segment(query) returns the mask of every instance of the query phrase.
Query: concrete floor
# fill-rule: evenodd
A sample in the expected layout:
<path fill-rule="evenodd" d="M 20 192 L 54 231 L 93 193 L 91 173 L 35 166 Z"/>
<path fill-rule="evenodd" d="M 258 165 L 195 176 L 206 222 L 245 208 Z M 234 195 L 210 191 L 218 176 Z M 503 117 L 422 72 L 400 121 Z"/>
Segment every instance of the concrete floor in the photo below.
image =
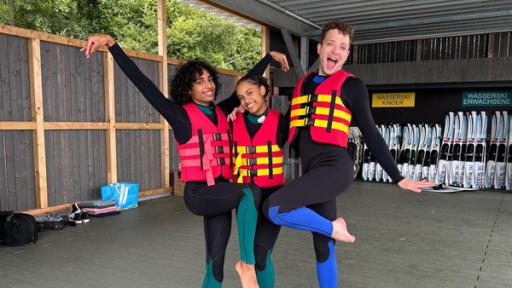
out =
<path fill-rule="evenodd" d="M 354 245 L 338 243 L 336 251 L 340 274 L 339 287 L 350 288 L 439 288 L 497 288 L 512 287 L 512 194 L 501 192 L 464 192 L 452 194 L 423 193 L 419 195 L 401 191 L 393 185 L 355 182 L 350 189 L 338 198 L 339 215 L 346 217 L 350 229 L 359 239 Z M 16 248 L 0 246 L 0 288 L 36 287 L 40 288 L 99 287 L 200 287 L 204 270 L 204 250 L 202 219 L 189 213 L 181 198 L 165 197 L 140 203 L 140 207 L 109 218 L 97 218 L 78 227 L 67 227 L 61 231 L 42 232 L 38 244 Z M 283 229 L 276 245 L 274 255 L 277 277 L 276 287 L 317 287 L 311 236 L 305 233 Z M 238 256 L 235 224 L 226 257 L 224 287 L 240 287 L 233 266 Z"/>

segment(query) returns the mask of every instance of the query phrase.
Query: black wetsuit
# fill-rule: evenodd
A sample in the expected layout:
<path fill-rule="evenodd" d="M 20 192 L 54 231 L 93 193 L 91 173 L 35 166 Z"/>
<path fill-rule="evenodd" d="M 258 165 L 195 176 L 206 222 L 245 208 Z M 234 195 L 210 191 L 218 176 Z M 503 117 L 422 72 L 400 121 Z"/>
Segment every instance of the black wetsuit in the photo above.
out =
<path fill-rule="evenodd" d="M 207 272 L 204 279 L 203 287 L 218 287 L 223 279 L 223 267 L 226 247 L 230 236 L 232 211 L 235 208 L 252 206 L 259 207 L 261 200 L 261 191 L 248 185 L 231 183 L 221 177 L 215 179 L 216 185 L 208 187 L 206 181 L 195 181 L 187 182 L 185 186 L 184 198 L 187 208 L 193 213 L 204 217 L 204 228 L 206 247 Z M 184 145 L 192 135 L 190 120 L 184 108 L 172 100 L 165 97 L 149 78 L 144 75 L 136 65 L 124 52 L 119 45 L 116 44 L 109 49 L 115 60 L 122 70 L 141 92 L 150 104 L 165 118 L 172 128 L 177 142 Z M 242 261 L 254 264 L 254 241 L 254 236 L 248 236 L 244 234 L 242 238 L 252 245 L 246 245 L 241 250 Z M 239 104 L 239 99 L 234 95 L 217 104 L 227 116 Z M 271 62 L 271 56 L 267 54 L 263 59 L 247 73 L 260 76 Z M 212 107 L 199 107 L 209 118 L 214 123 L 218 122 Z M 247 209 L 237 209 L 237 217 L 252 217 L 243 214 Z M 243 221 L 238 221 L 239 234 L 244 233 Z M 254 218 L 254 231 L 257 222 Z"/>
<path fill-rule="evenodd" d="M 264 212 L 274 223 L 297 229 L 313 232 L 313 239 L 317 262 L 317 270 L 320 287 L 336 287 L 337 275 L 334 251 L 334 243 L 330 237 L 332 233 L 332 225 L 331 221 L 336 219 L 336 196 L 345 191 L 351 185 L 353 178 L 352 162 L 347 150 L 338 146 L 314 142 L 311 138 L 309 127 L 301 127 L 297 131 L 298 135 L 292 144 L 297 148 L 301 158 L 302 170 L 303 175 L 285 186 L 269 197 L 264 203 Z M 348 77 L 342 88 L 342 100 L 344 104 L 352 113 L 352 117 L 358 125 L 368 146 L 378 161 L 391 178 L 396 182 L 402 179 L 394 161 L 391 156 L 384 140 L 376 127 L 370 110 L 368 92 L 363 82 L 356 78 Z M 305 80 L 301 90 L 301 95 L 314 94 L 317 86 L 325 79 L 314 74 Z"/>

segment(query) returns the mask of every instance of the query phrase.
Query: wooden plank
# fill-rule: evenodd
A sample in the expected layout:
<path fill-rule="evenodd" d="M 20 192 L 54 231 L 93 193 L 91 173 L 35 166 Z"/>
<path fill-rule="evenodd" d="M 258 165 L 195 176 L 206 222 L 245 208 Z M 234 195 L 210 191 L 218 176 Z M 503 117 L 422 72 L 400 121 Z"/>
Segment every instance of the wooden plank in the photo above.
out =
<path fill-rule="evenodd" d="M 116 128 L 114 129 L 133 130 L 151 130 L 162 129 L 165 125 L 161 123 L 115 123 L 114 127 Z"/>
<path fill-rule="evenodd" d="M 47 130 L 105 130 L 109 129 L 110 125 L 108 122 L 45 122 L 43 127 Z"/>
<path fill-rule="evenodd" d="M 245 75 L 245 72 L 240 72 L 226 69 L 220 68 L 216 68 L 216 71 L 223 74 L 232 76 L 240 78 L 241 77 Z"/>
<path fill-rule="evenodd" d="M 116 136 L 116 131 L 114 125 L 116 124 L 115 115 L 115 97 L 114 90 L 115 92 L 114 83 L 114 61 L 112 55 L 108 54 L 104 54 L 104 84 L 105 106 L 105 118 L 109 125 L 108 129 L 106 132 L 106 145 L 107 179 L 108 184 L 117 182 L 117 169 Z"/>
<path fill-rule="evenodd" d="M 165 187 L 163 188 L 153 189 L 142 191 L 139 192 L 139 198 L 142 197 L 156 196 L 158 195 L 170 193 L 172 191 L 173 187 Z"/>
<path fill-rule="evenodd" d="M 33 119 L 36 123 L 36 129 L 34 132 L 34 160 L 36 191 L 36 207 L 40 208 L 44 208 L 48 207 L 48 197 L 46 173 L 45 139 L 44 134 L 44 126 L 43 103 L 41 70 L 40 45 L 40 41 L 37 39 L 31 39 L 29 42 L 29 55 L 30 79 L 32 110 Z"/>
<path fill-rule="evenodd" d="M 270 51 L 270 36 L 269 29 L 267 25 L 261 25 L 261 40 L 262 38 L 261 47 L 261 56 L 262 58 L 266 56 Z M 263 75 L 265 77 L 270 80 L 270 65 L 268 65 Z"/>
<path fill-rule="evenodd" d="M 69 203 L 57 205 L 50 207 L 42 209 L 34 209 L 22 211 L 26 213 L 36 216 L 48 213 L 52 213 L 70 211 L 71 209 L 71 205 L 75 202 L 69 202 Z M 162 188 L 152 189 L 141 191 L 139 191 L 139 198 L 146 197 L 165 195 L 169 193 L 172 189 L 172 187 L 166 187 Z"/>
<path fill-rule="evenodd" d="M 162 60 L 159 64 L 159 81 L 160 89 L 165 96 L 169 98 L 168 73 L 168 59 L 167 55 L 168 51 L 167 35 L 166 30 L 167 26 L 166 19 L 166 0 L 158 0 L 158 39 L 159 55 L 163 56 Z M 170 170 L 169 147 L 169 125 L 163 117 L 160 117 L 160 122 L 163 126 L 161 130 L 161 154 L 160 152 L 161 160 L 162 186 L 165 187 L 170 187 L 170 180 L 169 176 Z"/>
<path fill-rule="evenodd" d="M 36 128 L 36 122 L 20 121 L 0 121 L 0 130 L 35 130 Z"/>

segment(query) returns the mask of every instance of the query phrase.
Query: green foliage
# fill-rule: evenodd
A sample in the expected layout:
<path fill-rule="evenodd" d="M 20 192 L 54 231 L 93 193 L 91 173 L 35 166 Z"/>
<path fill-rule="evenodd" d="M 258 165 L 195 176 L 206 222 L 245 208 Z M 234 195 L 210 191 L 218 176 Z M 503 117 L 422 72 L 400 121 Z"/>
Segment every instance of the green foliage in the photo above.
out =
<path fill-rule="evenodd" d="M 157 53 L 158 48 L 157 27 L 157 0 L 0 0 L 0 23 L 10 24 L 14 22 L 15 26 L 75 38 L 86 39 L 88 35 L 100 33 L 110 34 L 115 37 L 122 47 L 153 53 Z M 167 18 L 168 48 L 169 56 L 181 59 L 204 59 L 214 65 L 229 69 L 240 70 L 246 70 L 253 66 L 260 58 L 261 37 L 258 31 L 242 27 L 224 19 L 204 12 L 200 10 L 173 0 L 167 0 Z"/>

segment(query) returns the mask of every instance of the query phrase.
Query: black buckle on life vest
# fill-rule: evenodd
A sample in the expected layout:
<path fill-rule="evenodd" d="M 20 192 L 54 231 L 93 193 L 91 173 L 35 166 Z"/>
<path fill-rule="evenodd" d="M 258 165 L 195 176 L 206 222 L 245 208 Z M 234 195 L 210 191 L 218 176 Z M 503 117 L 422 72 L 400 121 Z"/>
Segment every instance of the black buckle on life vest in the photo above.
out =
<path fill-rule="evenodd" d="M 306 111 L 306 114 L 308 117 L 314 114 L 315 114 L 316 110 L 316 107 L 314 107 L 310 105 L 309 105 L 305 107 Z"/>
<path fill-rule="evenodd" d="M 220 154 L 224 153 L 224 147 L 222 146 L 216 146 L 216 152 Z"/>
<path fill-rule="evenodd" d="M 257 170 L 255 169 L 252 169 L 248 170 L 248 173 L 250 177 L 258 176 L 257 175 Z"/>
<path fill-rule="evenodd" d="M 255 154 L 256 152 L 256 147 L 254 146 L 247 146 L 247 154 Z"/>
<path fill-rule="evenodd" d="M 314 123 L 314 119 L 313 119 L 310 117 L 302 119 L 304 120 L 304 126 L 312 126 Z"/>
<path fill-rule="evenodd" d="M 226 163 L 225 159 L 224 158 L 220 158 L 219 157 L 218 162 L 220 165 L 225 165 Z"/>
<path fill-rule="evenodd" d="M 222 133 L 214 133 L 214 140 L 218 141 L 222 140 Z"/>
<path fill-rule="evenodd" d="M 318 98 L 318 94 L 309 94 L 308 97 L 308 102 L 306 103 L 311 103 L 317 100 Z"/>
<path fill-rule="evenodd" d="M 255 158 L 247 158 L 248 162 L 248 165 L 252 166 L 257 164 L 257 159 Z"/>

